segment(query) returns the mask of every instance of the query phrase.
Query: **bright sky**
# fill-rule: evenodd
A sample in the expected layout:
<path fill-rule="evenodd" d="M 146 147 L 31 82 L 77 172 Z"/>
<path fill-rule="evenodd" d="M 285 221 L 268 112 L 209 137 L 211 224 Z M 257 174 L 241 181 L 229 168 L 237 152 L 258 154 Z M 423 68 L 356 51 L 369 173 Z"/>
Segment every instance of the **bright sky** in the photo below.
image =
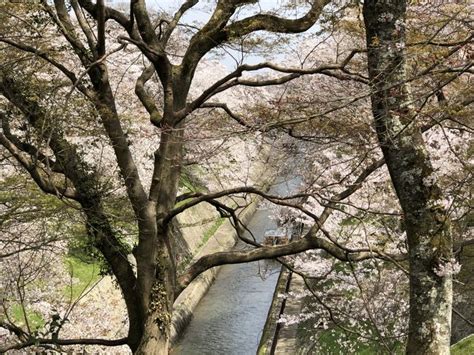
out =
<path fill-rule="evenodd" d="M 197 4 L 187 11 L 182 21 L 189 21 L 204 20 L 209 17 L 210 13 L 213 9 L 216 1 L 210 0 L 201 0 Z M 256 4 L 251 4 L 244 6 L 248 11 L 243 12 L 249 14 L 251 8 L 255 11 L 264 10 L 269 10 L 278 8 L 285 3 L 299 3 L 303 4 L 306 3 L 302 0 L 261 0 Z M 146 0 L 146 3 L 149 9 L 162 10 L 173 14 L 184 2 L 184 0 Z M 119 4 L 127 4 L 127 8 L 130 1 L 128 0 L 106 0 L 106 3 Z M 301 16 L 305 10 L 299 10 Z"/>
<path fill-rule="evenodd" d="M 216 0 L 201 0 L 193 7 L 187 11 L 180 22 L 189 24 L 197 22 L 204 23 L 209 17 L 214 8 Z M 256 4 L 245 6 L 241 13 L 242 17 L 251 15 L 263 11 L 279 8 L 283 3 L 287 4 L 293 2 L 298 1 L 304 4 L 304 0 L 261 0 Z M 147 7 L 150 9 L 164 11 L 173 14 L 183 4 L 184 0 L 146 0 Z M 239 59 L 241 53 L 227 48 L 227 54 L 219 61 L 230 69 L 235 68 L 236 64 L 232 57 Z M 254 64 L 265 60 L 262 56 L 256 55 L 251 55 L 247 54 L 245 61 L 248 64 Z M 106 0 L 106 4 L 110 6 L 111 3 L 115 5 L 124 5 L 128 8 L 130 0 Z M 301 6 L 297 11 L 292 11 L 292 16 L 299 17 L 306 13 L 307 9 L 305 6 Z M 284 56 L 285 53 L 280 54 Z"/>

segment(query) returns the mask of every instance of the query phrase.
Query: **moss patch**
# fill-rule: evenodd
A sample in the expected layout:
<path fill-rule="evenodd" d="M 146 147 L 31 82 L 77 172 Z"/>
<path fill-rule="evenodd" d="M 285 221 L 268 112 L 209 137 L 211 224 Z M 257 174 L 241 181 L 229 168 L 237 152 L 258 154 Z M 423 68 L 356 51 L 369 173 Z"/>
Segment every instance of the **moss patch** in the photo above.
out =
<path fill-rule="evenodd" d="M 214 223 L 204 234 L 200 243 L 199 248 L 205 245 L 208 241 L 216 232 L 226 219 L 221 217 L 222 218 L 218 218 Z"/>
<path fill-rule="evenodd" d="M 348 354 L 347 350 L 343 344 L 341 344 L 340 340 L 348 340 L 355 347 L 351 350 L 360 355 L 370 355 L 388 353 L 380 344 L 372 343 L 374 342 L 364 343 L 358 341 L 357 336 L 353 334 L 348 334 L 338 328 L 323 331 L 319 337 L 318 341 L 319 349 L 323 354 L 332 354 L 336 355 L 341 354 Z M 403 344 L 400 343 L 394 344 L 394 348 L 391 349 L 390 354 L 404 354 Z"/>
<path fill-rule="evenodd" d="M 451 355 L 459 355 L 474 354 L 474 334 L 471 334 L 471 335 L 461 340 L 452 346 L 451 347 Z"/>
<path fill-rule="evenodd" d="M 201 240 L 194 253 L 196 256 L 199 252 L 206 244 L 209 240 L 216 232 L 223 223 L 225 222 L 226 218 L 220 217 L 212 224 L 210 228 L 206 230 L 201 239 Z M 192 259 L 193 259 L 193 255 L 188 255 L 187 257 L 183 258 L 183 260 L 179 263 L 178 268 L 178 272 L 180 272 L 184 270 L 189 264 Z"/>
<path fill-rule="evenodd" d="M 202 192 L 206 191 L 206 189 L 192 174 L 188 172 L 185 172 L 181 174 L 180 178 L 179 185 L 181 188 L 185 188 L 189 192 Z"/>

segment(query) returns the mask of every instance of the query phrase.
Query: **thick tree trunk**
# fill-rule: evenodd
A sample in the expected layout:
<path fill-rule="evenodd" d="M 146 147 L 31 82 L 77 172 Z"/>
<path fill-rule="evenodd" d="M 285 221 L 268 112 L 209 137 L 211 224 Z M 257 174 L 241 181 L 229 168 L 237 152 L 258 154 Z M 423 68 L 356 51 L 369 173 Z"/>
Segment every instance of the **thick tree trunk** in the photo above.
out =
<path fill-rule="evenodd" d="M 147 316 L 141 341 L 135 354 L 168 354 L 169 345 L 172 309 L 174 299 L 173 294 L 174 285 L 172 281 L 174 278 L 174 271 L 162 265 L 160 260 L 157 268 L 160 272 L 152 287 L 149 302 Z"/>
<path fill-rule="evenodd" d="M 145 323 L 145 331 L 143 335 L 142 340 L 138 349 L 134 354 L 145 355 L 153 354 L 160 355 L 164 355 L 168 354 L 169 344 L 169 339 L 166 334 L 161 332 L 159 325 L 150 317 Z"/>
<path fill-rule="evenodd" d="M 364 15 L 367 39 L 369 75 L 373 86 L 372 107 L 378 138 L 398 197 L 404 213 L 410 260 L 410 315 L 407 354 L 449 354 L 452 295 L 452 275 L 436 273 L 436 269 L 452 260 L 452 242 L 447 214 L 444 207 L 441 194 L 412 105 L 412 100 L 407 82 L 405 55 L 405 24 L 406 2 L 402 0 L 390 1 L 371 1 L 364 1 Z"/>
<path fill-rule="evenodd" d="M 138 279 L 140 284 L 151 286 L 149 290 L 145 295 L 146 320 L 141 341 L 139 346 L 135 353 L 140 354 L 168 354 L 171 325 L 171 321 L 176 281 L 176 272 L 174 242 L 170 239 L 169 226 L 163 224 L 164 218 L 175 205 L 182 165 L 184 143 L 183 138 L 184 129 L 181 124 L 173 125 L 173 115 L 168 116 L 165 112 L 159 150 L 155 154 L 155 165 L 150 192 L 150 202 L 155 204 L 156 235 L 154 239 L 143 241 L 137 250 L 137 260 L 141 260 L 142 268 L 148 264 L 147 268 L 153 266 L 153 274 L 146 272 L 139 274 Z M 174 100 L 182 105 L 173 109 L 177 111 L 184 106 L 185 96 L 175 95 Z"/>

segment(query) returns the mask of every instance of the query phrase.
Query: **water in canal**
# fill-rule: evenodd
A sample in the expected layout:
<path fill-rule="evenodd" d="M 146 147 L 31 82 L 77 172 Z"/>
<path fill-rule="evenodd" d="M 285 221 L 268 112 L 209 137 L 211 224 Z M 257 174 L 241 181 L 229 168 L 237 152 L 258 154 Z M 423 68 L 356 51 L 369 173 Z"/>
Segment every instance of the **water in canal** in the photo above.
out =
<path fill-rule="evenodd" d="M 270 305 L 280 269 L 280 264 L 274 261 L 263 261 L 250 263 L 223 266 L 218 274 L 216 279 L 206 295 L 201 301 L 195 311 L 194 316 L 177 345 L 173 348 L 173 355 L 240 355 L 255 354 L 257 349 Z M 276 228 L 276 223 L 269 218 L 270 210 L 259 208 L 249 223 L 248 226 L 256 237 L 264 235 L 265 230 Z M 299 178 L 282 182 L 272 188 L 269 193 L 285 195 L 294 190 Z M 245 247 L 242 243 L 238 243 L 235 249 L 241 249 Z"/>

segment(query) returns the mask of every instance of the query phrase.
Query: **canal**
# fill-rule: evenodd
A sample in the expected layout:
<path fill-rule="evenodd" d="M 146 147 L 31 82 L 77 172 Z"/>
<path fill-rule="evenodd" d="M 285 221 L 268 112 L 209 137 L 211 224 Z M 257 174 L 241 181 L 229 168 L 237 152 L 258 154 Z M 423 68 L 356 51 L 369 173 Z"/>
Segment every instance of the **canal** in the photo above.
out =
<path fill-rule="evenodd" d="M 255 354 L 258 347 L 259 342 L 266 319 L 281 266 L 276 261 L 262 261 L 250 263 L 223 266 L 219 272 L 215 281 L 204 298 L 200 302 L 195 311 L 193 318 L 181 338 L 173 349 L 173 355 L 234 355 Z M 262 238 L 266 230 L 277 228 L 276 222 L 270 219 L 271 210 L 261 207 L 256 212 L 247 226 L 257 238 Z M 269 190 L 271 194 L 286 195 L 295 190 L 300 180 L 296 178 L 289 181 L 282 181 Z M 235 248 L 240 249 L 246 248 L 245 244 L 239 242 Z"/>

